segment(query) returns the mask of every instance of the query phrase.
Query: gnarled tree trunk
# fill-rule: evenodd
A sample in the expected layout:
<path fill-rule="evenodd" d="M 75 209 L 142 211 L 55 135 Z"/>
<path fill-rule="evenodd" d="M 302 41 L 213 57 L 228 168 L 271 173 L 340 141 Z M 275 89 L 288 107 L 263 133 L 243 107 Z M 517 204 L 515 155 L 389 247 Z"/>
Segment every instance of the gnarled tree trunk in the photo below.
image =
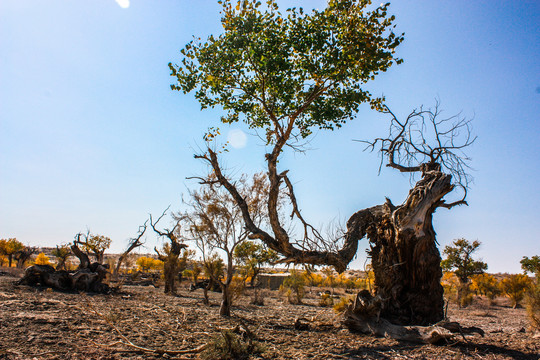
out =
<path fill-rule="evenodd" d="M 71 247 L 75 256 L 79 258 L 80 264 L 76 272 L 72 272 L 61 270 L 55 270 L 55 268 L 49 265 L 35 265 L 28 267 L 25 271 L 25 275 L 17 282 L 20 284 L 35 286 L 39 285 L 65 291 L 81 291 L 101 293 L 107 293 L 111 290 L 109 286 L 102 281 L 106 278 L 108 266 L 96 262 L 90 263 L 88 256 L 78 248 L 75 242 Z"/>
<path fill-rule="evenodd" d="M 441 258 L 438 250 L 431 217 L 437 208 L 444 205 L 443 196 L 452 190 L 451 177 L 436 169 L 423 171 L 423 176 L 410 191 L 406 200 L 401 206 L 395 207 L 389 200 L 384 204 L 360 211 L 352 216 L 348 224 L 348 232 L 367 236 L 370 244 L 369 252 L 375 277 L 375 293 L 383 300 L 379 315 L 395 324 L 406 325 L 431 325 L 444 319 L 443 289 L 440 283 L 442 275 L 440 264 Z"/>

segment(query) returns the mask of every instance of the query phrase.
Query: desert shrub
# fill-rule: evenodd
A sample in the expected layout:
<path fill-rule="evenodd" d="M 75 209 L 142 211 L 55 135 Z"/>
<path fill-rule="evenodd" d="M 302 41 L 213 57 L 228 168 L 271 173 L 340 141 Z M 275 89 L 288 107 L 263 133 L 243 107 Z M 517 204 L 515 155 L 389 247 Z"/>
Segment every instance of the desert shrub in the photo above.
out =
<path fill-rule="evenodd" d="M 221 281 L 223 278 L 225 270 L 225 264 L 222 258 L 217 253 L 213 253 L 204 260 L 203 267 L 203 272 L 206 277 L 216 282 Z"/>
<path fill-rule="evenodd" d="M 532 282 L 530 278 L 526 275 L 520 274 L 515 274 L 517 275 L 512 275 L 505 279 L 501 280 L 501 290 L 509 297 L 512 302 L 513 308 L 517 307 L 523 299 L 526 293 L 532 286 Z"/>
<path fill-rule="evenodd" d="M 323 282 L 324 280 L 323 276 L 311 270 L 306 269 L 302 274 L 305 280 L 307 286 L 312 287 L 316 287 L 320 286 Z"/>
<path fill-rule="evenodd" d="M 339 277 L 339 285 L 344 288 L 348 290 L 350 290 L 359 288 L 358 285 L 359 283 L 357 278 L 353 277 L 348 277 L 343 274 L 342 273 Z"/>
<path fill-rule="evenodd" d="M 66 263 L 68 259 L 72 254 L 71 247 L 65 244 L 63 245 L 57 245 L 55 249 L 53 249 L 51 253 L 56 259 L 56 264 L 57 262 L 56 269 L 59 270 L 65 270 L 66 268 Z"/>
<path fill-rule="evenodd" d="M 540 257 L 536 255 L 530 258 L 524 257 L 520 262 L 524 273 L 530 273 L 535 274 L 535 279 L 534 284 L 530 288 L 526 296 L 526 307 L 532 331 L 540 331 Z"/>
<path fill-rule="evenodd" d="M 264 352 L 264 347 L 259 342 L 246 339 L 230 330 L 222 330 L 220 334 L 211 339 L 206 348 L 200 355 L 200 358 L 206 360 L 225 360 L 248 359 L 253 354 L 259 354 Z"/>
<path fill-rule="evenodd" d="M 334 273 L 334 269 L 330 267 L 327 267 L 322 270 L 325 276 L 324 280 L 323 285 L 326 286 L 330 287 L 332 291 L 332 294 L 334 294 L 334 289 L 338 284 L 337 278 L 335 277 Z"/>
<path fill-rule="evenodd" d="M 280 288 L 281 291 L 286 293 L 289 303 L 294 304 L 301 304 L 303 298 L 305 294 L 305 279 L 297 270 L 293 269 L 288 277 L 284 280 L 282 285 Z"/>
<path fill-rule="evenodd" d="M 530 324 L 532 330 L 540 331 L 540 283 L 535 284 L 537 285 L 531 287 L 530 291 L 527 293 L 525 298 L 527 314 L 529 318 Z"/>
<path fill-rule="evenodd" d="M 51 265 L 49 257 L 47 256 L 42 252 L 37 255 L 37 256 L 34 263 L 38 265 Z"/>
<path fill-rule="evenodd" d="M 359 278 L 356 279 L 352 281 L 354 281 L 354 288 L 357 289 L 362 290 L 367 289 L 369 288 L 368 281 L 367 279 Z"/>
<path fill-rule="evenodd" d="M 330 294 L 322 293 L 319 299 L 319 306 L 324 307 L 330 307 L 334 305 L 334 300 L 331 294 Z"/>
<path fill-rule="evenodd" d="M 253 295 L 251 300 L 251 304 L 260 306 L 264 306 L 265 304 L 265 300 L 268 295 L 268 291 L 267 290 L 256 287 L 254 290 Z"/>
<path fill-rule="evenodd" d="M 14 256 L 17 252 L 23 250 L 25 247 L 22 243 L 15 238 L 10 238 L 8 239 L 0 239 L 0 254 L 6 256 L 8 261 L 8 266 L 11 267 Z"/>
<path fill-rule="evenodd" d="M 471 285 L 471 290 L 475 291 L 477 294 L 486 296 L 490 301 L 492 305 L 496 296 L 500 295 L 501 291 L 499 283 L 495 277 L 491 275 L 485 273 L 481 274 L 475 275 L 471 277 L 472 284 Z"/>
<path fill-rule="evenodd" d="M 441 280 L 441 284 L 444 290 L 444 297 L 449 301 L 453 301 L 457 303 L 457 292 L 459 285 L 459 280 L 453 272 L 444 272 Z"/>
<path fill-rule="evenodd" d="M 354 296 L 343 296 L 345 297 L 341 297 L 337 303 L 333 305 L 333 308 L 336 313 L 341 313 L 345 312 L 350 305 L 351 305 L 354 300 Z"/>
<path fill-rule="evenodd" d="M 203 270 L 199 263 L 195 262 L 193 265 L 191 272 L 192 272 L 193 281 L 195 284 L 198 280 L 199 276 Z"/>
<path fill-rule="evenodd" d="M 188 269 L 185 269 L 182 273 L 182 277 L 190 279 L 194 278 L 193 277 L 193 271 Z"/>
<path fill-rule="evenodd" d="M 474 300 L 474 296 L 469 285 L 470 284 L 459 284 L 459 289 L 458 293 L 460 294 L 458 297 L 459 302 L 458 304 L 460 308 L 464 308 L 467 307 L 472 304 Z"/>
<path fill-rule="evenodd" d="M 444 290 L 444 296 L 448 302 L 455 302 L 460 308 L 469 306 L 473 303 L 474 297 L 470 287 L 470 284 L 461 282 L 459 278 L 452 272 L 446 271 L 448 272 L 443 272 L 443 276 L 441 280 L 441 284 Z"/>
<path fill-rule="evenodd" d="M 139 257 L 136 262 L 139 271 L 148 272 L 146 271 L 153 270 L 158 270 L 162 268 L 163 266 L 163 262 L 157 259 L 150 257 L 146 257 L 142 256 L 144 257 Z"/>
<path fill-rule="evenodd" d="M 374 287 L 374 283 L 375 279 L 374 271 L 372 270 L 371 265 L 368 265 L 365 271 L 364 286 L 360 288 L 365 289 L 366 289 L 370 291 L 371 292 Z"/>
<path fill-rule="evenodd" d="M 244 293 L 245 289 L 245 283 L 243 278 L 239 276 L 233 276 L 229 289 L 231 295 L 232 301 L 236 300 L 241 297 Z"/>

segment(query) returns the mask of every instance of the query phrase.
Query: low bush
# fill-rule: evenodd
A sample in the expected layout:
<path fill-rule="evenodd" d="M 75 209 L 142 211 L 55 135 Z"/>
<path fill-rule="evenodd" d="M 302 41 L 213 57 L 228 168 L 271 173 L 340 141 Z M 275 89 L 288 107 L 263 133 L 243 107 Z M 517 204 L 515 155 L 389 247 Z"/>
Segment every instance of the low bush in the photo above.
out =
<path fill-rule="evenodd" d="M 512 302 L 513 308 L 517 308 L 520 304 L 528 290 L 532 288 L 532 282 L 530 278 L 526 275 L 522 274 L 515 274 L 517 275 L 512 275 L 507 278 L 502 280 L 500 284 L 501 286 L 501 290 L 509 297 Z"/>
<path fill-rule="evenodd" d="M 200 355 L 200 358 L 206 360 L 229 360 L 246 359 L 250 358 L 250 355 L 260 354 L 264 352 L 264 347 L 259 342 L 244 338 L 231 330 L 222 330 L 220 334 L 211 339 L 206 348 Z"/>
<path fill-rule="evenodd" d="M 251 304 L 259 306 L 264 306 L 265 304 L 265 300 L 268 295 L 268 291 L 264 289 L 260 289 L 256 287 L 254 290 L 253 295 L 251 299 Z"/>
<path fill-rule="evenodd" d="M 331 294 L 322 293 L 319 299 L 319 306 L 324 307 L 330 307 L 334 305 L 334 300 Z"/>
<path fill-rule="evenodd" d="M 499 283 L 496 278 L 492 275 L 484 273 L 483 274 L 475 275 L 471 277 L 472 282 L 471 289 L 477 293 L 477 294 L 486 296 L 489 299 L 491 306 L 494 302 L 495 297 L 501 294 L 501 291 Z"/>
<path fill-rule="evenodd" d="M 336 313 L 342 313 L 346 311 L 348 307 L 352 304 L 354 300 L 354 296 L 343 296 L 345 297 L 341 297 L 337 303 L 333 305 L 333 308 Z"/>
<path fill-rule="evenodd" d="M 305 279 L 298 271 L 293 269 L 288 277 L 284 280 L 280 290 L 285 293 L 288 299 L 289 303 L 294 304 L 301 304 L 303 298 L 305 294 Z"/>
<path fill-rule="evenodd" d="M 530 326 L 533 331 L 540 331 L 540 283 L 539 283 L 532 287 L 531 287 L 530 291 L 526 294 L 525 300 L 527 313 L 530 322 Z"/>

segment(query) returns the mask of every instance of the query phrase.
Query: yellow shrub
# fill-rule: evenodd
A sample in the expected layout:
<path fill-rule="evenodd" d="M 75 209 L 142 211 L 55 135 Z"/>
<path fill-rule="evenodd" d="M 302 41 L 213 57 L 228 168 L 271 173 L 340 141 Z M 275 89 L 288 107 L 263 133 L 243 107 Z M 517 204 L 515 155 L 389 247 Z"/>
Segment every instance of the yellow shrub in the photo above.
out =
<path fill-rule="evenodd" d="M 297 270 L 293 269 L 288 277 L 284 281 L 280 289 L 282 292 L 286 293 L 289 303 L 294 304 L 301 304 L 303 298 L 305 294 L 304 288 L 305 284 L 305 279 Z"/>
<path fill-rule="evenodd" d="M 526 293 L 532 286 L 532 282 L 530 278 L 526 275 L 520 274 L 515 274 L 517 275 L 512 275 L 505 279 L 501 280 L 501 290 L 509 297 L 512 302 L 513 307 L 516 308 L 523 299 Z"/>
<path fill-rule="evenodd" d="M 352 304 L 354 300 L 354 296 L 345 296 L 340 298 L 338 302 L 333 306 L 334 311 L 338 313 L 342 313 L 346 311 L 348 307 Z"/>
<path fill-rule="evenodd" d="M 495 297 L 501 293 L 500 286 L 499 288 L 499 283 L 495 277 L 489 274 L 483 273 L 484 274 L 475 275 L 471 277 L 472 284 L 470 289 L 478 294 L 487 296 L 490 301 L 493 301 Z"/>
<path fill-rule="evenodd" d="M 145 272 L 143 271 L 155 270 L 159 270 L 163 268 L 163 262 L 157 259 L 156 259 L 149 257 L 144 257 L 144 256 L 137 259 L 136 264 L 139 270 Z"/>
<path fill-rule="evenodd" d="M 49 257 L 47 256 L 42 252 L 39 254 L 38 254 L 35 260 L 35 264 L 40 265 L 51 265 Z"/>
<path fill-rule="evenodd" d="M 322 293 L 319 300 L 319 306 L 324 307 L 330 307 L 334 305 L 334 303 L 332 295 L 330 294 Z"/>
<path fill-rule="evenodd" d="M 232 297 L 233 301 L 239 298 L 244 294 L 245 286 L 245 284 L 242 277 L 238 276 L 233 276 L 230 286 L 230 293 Z"/>
<path fill-rule="evenodd" d="M 452 272 L 444 272 L 441 280 L 441 284 L 443 287 L 444 291 L 444 295 L 448 300 L 457 301 L 457 292 L 460 285 L 459 280 L 456 275 Z"/>

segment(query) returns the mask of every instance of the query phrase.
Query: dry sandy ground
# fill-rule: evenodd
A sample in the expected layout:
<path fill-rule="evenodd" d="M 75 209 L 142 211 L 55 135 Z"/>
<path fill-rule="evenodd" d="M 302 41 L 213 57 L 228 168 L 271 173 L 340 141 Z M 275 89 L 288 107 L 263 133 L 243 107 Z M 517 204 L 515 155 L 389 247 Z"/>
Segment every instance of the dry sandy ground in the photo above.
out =
<path fill-rule="evenodd" d="M 264 306 L 249 305 L 249 298 L 245 297 L 238 299 L 231 318 L 223 319 L 218 316 L 219 294 L 212 294 L 212 306 L 203 305 L 201 290 L 191 293 L 182 289 L 179 297 L 164 296 L 161 289 L 150 287 L 124 286 L 121 293 L 113 295 L 92 295 L 65 293 L 14 285 L 15 277 L 3 273 L 0 277 L 0 359 L 156 359 L 167 358 L 190 359 L 198 358 L 200 354 L 195 353 L 171 356 L 148 353 L 119 343 L 128 340 L 138 346 L 155 349 L 193 349 L 205 344 L 213 337 L 218 336 L 223 328 L 231 328 L 241 323 L 251 330 L 265 351 L 249 358 L 256 359 L 513 359 L 540 359 L 540 340 L 527 331 L 526 311 L 505 306 L 492 307 L 479 303 L 465 310 L 449 309 L 449 318 L 466 326 L 479 326 L 487 333 L 485 337 L 476 336 L 443 345 L 418 345 L 351 333 L 340 325 L 340 317 L 330 309 L 317 306 L 317 298 L 307 299 L 304 305 L 288 305 L 278 292 L 271 293 Z M 294 328 L 294 320 L 299 317 L 310 318 L 309 329 L 299 330 Z"/>

